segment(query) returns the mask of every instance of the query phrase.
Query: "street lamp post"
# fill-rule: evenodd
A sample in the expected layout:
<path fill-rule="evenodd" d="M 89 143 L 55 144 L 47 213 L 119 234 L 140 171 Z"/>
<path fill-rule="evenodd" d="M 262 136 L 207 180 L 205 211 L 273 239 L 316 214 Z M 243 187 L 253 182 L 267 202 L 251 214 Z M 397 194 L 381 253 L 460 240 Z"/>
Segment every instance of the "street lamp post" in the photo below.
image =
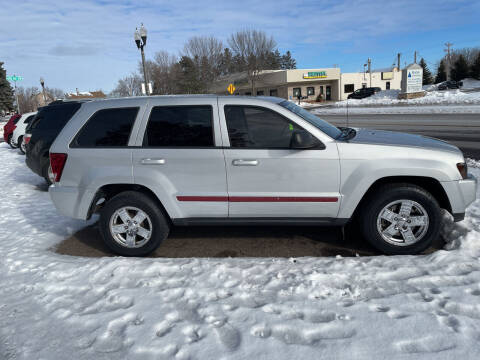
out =
<path fill-rule="evenodd" d="M 44 105 L 47 105 L 47 101 L 45 91 L 44 82 L 45 84 L 43 77 L 40 78 L 40 82 L 42 89 L 43 97 L 44 101 Z"/>
<path fill-rule="evenodd" d="M 140 29 L 136 28 L 134 35 L 135 42 L 137 46 L 138 49 L 140 49 L 141 53 L 143 72 L 144 75 L 145 89 L 147 95 L 150 95 L 149 90 L 147 74 L 145 63 L 144 46 L 146 45 L 147 35 L 147 31 L 142 22 Z"/>

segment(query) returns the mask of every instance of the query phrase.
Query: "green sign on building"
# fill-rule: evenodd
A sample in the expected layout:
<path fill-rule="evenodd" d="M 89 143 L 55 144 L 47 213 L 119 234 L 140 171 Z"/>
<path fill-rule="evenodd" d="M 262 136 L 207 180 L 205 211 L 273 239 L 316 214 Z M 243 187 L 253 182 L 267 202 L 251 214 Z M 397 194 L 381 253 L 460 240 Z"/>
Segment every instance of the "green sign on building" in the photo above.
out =
<path fill-rule="evenodd" d="M 320 71 L 316 72 L 312 72 L 304 73 L 303 76 L 304 79 L 311 79 L 322 78 L 326 78 L 327 76 L 326 71 Z"/>

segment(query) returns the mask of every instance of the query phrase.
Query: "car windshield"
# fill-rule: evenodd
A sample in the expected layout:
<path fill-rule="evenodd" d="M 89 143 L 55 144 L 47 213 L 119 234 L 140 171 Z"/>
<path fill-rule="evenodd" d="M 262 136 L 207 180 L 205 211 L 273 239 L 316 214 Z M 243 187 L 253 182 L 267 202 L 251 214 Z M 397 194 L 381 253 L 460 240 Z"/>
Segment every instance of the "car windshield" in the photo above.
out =
<path fill-rule="evenodd" d="M 306 110 L 290 101 L 286 100 L 279 103 L 279 105 L 299 116 L 322 131 L 329 136 L 335 139 L 339 138 L 343 134 L 338 128 L 323 120 Z"/>

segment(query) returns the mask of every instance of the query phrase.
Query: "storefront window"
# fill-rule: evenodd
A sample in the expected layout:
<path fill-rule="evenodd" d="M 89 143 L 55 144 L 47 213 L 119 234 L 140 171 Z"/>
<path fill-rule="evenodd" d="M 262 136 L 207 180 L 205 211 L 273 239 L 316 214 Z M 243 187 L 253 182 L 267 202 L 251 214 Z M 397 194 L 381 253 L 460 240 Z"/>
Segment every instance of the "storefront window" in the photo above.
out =
<path fill-rule="evenodd" d="M 307 94 L 308 96 L 315 95 L 315 91 L 314 87 L 307 87 Z"/>
<path fill-rule="evenodd" d="M 264 91 L 262 89 L 261 91 L 257 91 L 257 96 L 263 96 L 264 95 Z"/>
<path fill-rule="evenodd" d="M 271 97 L 272 96 L 277 97 L 278 95 L 278 90 L 276 89 L 271 89 L 269 93 Z"/>
<path fill-rule="evenodd" d="M 386 90 L 390 90 L 390 81 L 387 81 L 386 84 Z"/>
<path fill-rule="evenodd" d="M 293 88 L 293 97 L 296 98 L 303 96 L 301 94 L 301 88 Z"/>

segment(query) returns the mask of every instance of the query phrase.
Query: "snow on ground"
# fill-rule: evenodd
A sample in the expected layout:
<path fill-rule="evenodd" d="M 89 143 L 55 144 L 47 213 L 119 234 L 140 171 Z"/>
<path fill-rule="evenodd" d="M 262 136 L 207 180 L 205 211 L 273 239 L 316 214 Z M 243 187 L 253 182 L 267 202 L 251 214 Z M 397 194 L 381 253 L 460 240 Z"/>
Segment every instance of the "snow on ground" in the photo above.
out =
<path fill-rule="evenodd" d="M 348 111 L 349 115 L 380 114 L 427 114 L 431 115 L 438 114 L 480 114 L 480 104 L 476 105 L 426 105 L 422 106 L 414 105 L 384 106 L 368 106 L 362 107 L 358 106 L 354 107 L 319 107 L 309 110 L 318 116 L 324 115 L 341 115 L 346 116 Z"/>
<path fill-rule="evenodd" d="M 400 90 L 385 90 L 363 99 L 348 99 L 348 107 L 365 106 L 380 106 L 403 105 L 480 105 L 480 92 L 471 92 L 467 93 L 459 90 L 451 90 L 426 92 L 425 96 L 420 98 L 399 100 L 398 97 Z M 335 106 L 342 107 L 347 106 L 347 100 L 335 102 Z"/>
<path fill-rule="evenodd" d="M 478 359 L 480 348 L 480 200 L 468 209 L 465 221 L 456 225 L 447 221 L 443 231 L 448 241 L 447 248 L 425 256 L 385 256 L 346 258 L 227 258 L 223 259 L 193 258 L 176 259 L 160 258 L 83 258 L 56 254 L 51 249 L 70 234 L 85 226 L 84 222 L 70 219 L 57 215 L 47 193 L 39 190 L 43 185 L 43 180 L 31 173 L 24 164 L 24 157 L 0 143 L 0 183 L 3 187 L 0 215 L 0 359 L 207 359 L 410 359 Z M 479 163 L 470 161 L 471 171 L 480 177 Z"/>
<path fill-rule="evenodd" d="M 480 80 L 478 80 L 471 78 L 467 78 L 462 80 L 462 89 L 469 89 L 480 88 Z"/>

